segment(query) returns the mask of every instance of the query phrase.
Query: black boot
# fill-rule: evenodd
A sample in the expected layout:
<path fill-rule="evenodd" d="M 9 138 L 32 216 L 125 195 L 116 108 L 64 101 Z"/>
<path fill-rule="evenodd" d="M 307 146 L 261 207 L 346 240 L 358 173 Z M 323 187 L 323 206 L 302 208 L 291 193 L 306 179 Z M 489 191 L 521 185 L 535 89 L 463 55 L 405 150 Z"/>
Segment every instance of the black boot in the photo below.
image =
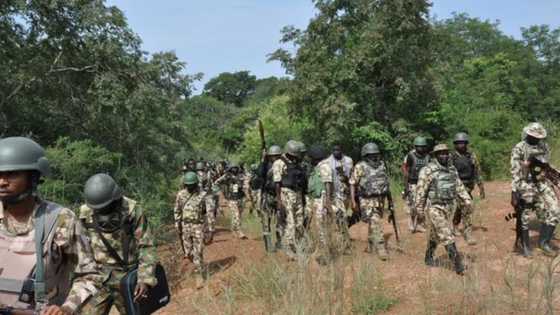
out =
<path fill-rule="evenodd" d="M 425 255 L 425 264 L 428 266 L 434 266 L 436 265 L 434 259 L 434 254 L 437 247 L 437 243 L 435 241 L 431 240 L 427 242 L 428 243 Z"/>
<path fill-rule="evenodd" d="M 521 249 L 521 254 L 525 257 L 531 257 L 532 255 L 531 249 L 529 243 L 529 230 L 522 230 L 521 235 L 521 246 L 520 251 Z"/>
<path fill-rule="evenodd" d="M 268 254 L 269 253 L 275 252 L 275 246 L 273 246 L 270 234 L 267 234 L 263 235 L 263 238 L 265 250 Z"/>
<path fill-rule="evenodd" d="M 552 236 L 554 232 L 555 226 L 548 225 L 546 224 L 542 224 L 541 226 L 539 238 L 539 248 L 542 250 L 545 255 L 554 257 L 557 254 L 556 251 L 551 248 L 549 243 L 552 238 Z"/>
<path fill-rule="evenodd" d="M 465 270 L 462 260 L 458 251 L 456 247 L 455 243 L 453 243 L 446 246 L 446 249 L 448 253 L 448 255 L 450 259 L 454 265 L 455 272 L 459 275 L 463 275 Z"/>

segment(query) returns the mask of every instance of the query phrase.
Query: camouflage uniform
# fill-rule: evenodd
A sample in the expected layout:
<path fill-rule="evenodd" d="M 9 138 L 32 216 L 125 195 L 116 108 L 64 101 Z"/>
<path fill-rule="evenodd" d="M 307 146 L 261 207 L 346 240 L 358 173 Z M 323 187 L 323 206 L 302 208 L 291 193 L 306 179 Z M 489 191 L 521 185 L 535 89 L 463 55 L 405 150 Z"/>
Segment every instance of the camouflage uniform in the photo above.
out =
<path fill-rule="evenodd" d="M 363 219 L 368 225 L 368 243 L 376 248 L 380 256 L 386 256 L 385 244 L 384 243 L 382 219 L 385 199 L 389 190 L 389 182 L 386 168 L 384 163 L 380 161 L 377 166 L 365 161 L 360 161 L 354 168 L 349 183 L 359 189 L 359 203 Z"/>
<path fill-rule="evenodd" d="M 52 253 L 45 261 L 45 269 L 46 289 L 49 305 L 60 305 L 63 310 L 70 314 L 83 314 L 82 309 L 85 303 L 101 289 L 104 278 L 97 268 L 87 233 L 73 211 L 63 208 L 58 215 L 57 223 L 50 237 L 54 237 L 51 249 L 47 252 Z M 16 235 L 23 236 L 30 233 L 34 233 L 35 227 L 35 213 L 43 200 L 37 199 L 35 208 L 28 222 L 18 222 L 8 215 L 0 202 L 0 233 L 8 235 Z"/>
<path fill-rule="evenodd" d="M 285 215 L 285 218 L 279 218 L 278 223 L 278 227 L 283 238 L 284 248 L 289 250 L 294 248 L 296 244 L 296 241 L 300 241 L 303 236 L 304 230 L 304 216 L 303 195 L 302 191 L 298 191 L 291 188 L 285 187 L 282 183 L 284 178 L 287 174 L 288 170 L 287 162 L 288 158 L 284 155 L 283 157 L 275 161 L 272 166 L 273 182 L 282 184 L 281 192 L 281 198 L 284 209 L 283 213 L 279 213 L 279 215 Z"/>
<path fill-rule="evenodd" d="M 472 193 L 475 185 L 480 185 L 482 181 L 481 170 L 479 161 L 475 153 L 469 151 L 462 153 L 455 151 L 450 153 L 450 162 L 455 166 L 458 171 L 459 176 L 462 182 L 472 199 Z M 454 220 L 457 222 L 462 221 L 464 226 L 464 232 L 465 238 L 469 238 L 472 232 L 473 220 L 473 214 L 474 206 L 466 206 L 462 203 L 458 202 Z"/>
<path fill-rule="evenodd" d="M 465 187 L 461 181 L 454 166 L 450 165 L 446 167 L 441 165 L 437 160 L 433 160 L 421 170 L 416 190 L 415 203 L 417 213 L 421 217 L 425 215 L 429 229 L 429 240 L 446 246 L 454 243 L 454 237 L 451 223 L 451 219 L 456 207 L 456 201 L 458 200 L 468 207 L 471 206 L 471 199 Z"/>
<path fill-rule="evenodd" d="M 205 227 L 204 229 L 206 238 L 208 238 L 215 233 L 215 229 L 217 200 L 216 196 L 213 191 L 212 176 L 211 171 L 197 171 L 197 175 L 199 179 L 199 190 L 205 192 L 206 214 Z"/>
<path fill-rule="evenodd" d="M 129 243 L 128 258 L 128 270 L 138 266 L 138 282 L 153 287 L 158 283 L 155 274 L 155 267 L 158 260 L 152 232 L 142 208 L 138 206 L 136 201 L 123 196 L 122 203 L 118 209 L 124 218 L 128 218 L 131 224 L 130 231 L 125 231 L 121 228 L 112 233 L 101 232 L 113 249 L 123 258 L 124 251 L 122 238 L 123 234 L 132 236 Z M 85 204 L 80 207 L 79 218 L 87 229 L 90 236 L 95 260 L 100 267 L 109 277 L 102 290 L 87 304 L 83 314 L 108 314 L 113 304 L 121 314 L 127 314 L 124 300 L 120 292 L 120 281 L 127 273 L 119 261 L 110 254 L 94 227 L 93 216 L 94 211 Z"/>
<path fill-rule="evenodd" d="M 276 213 L 276 193 L 273 178 L 272 163 L 266 162 L 268 163 L 260 163 L 256 172 L 257 180 L 253 184 L 255 187 L 260 186 L 258 190 L 256 208 L 261 222 L 262 232 L 265 239 L 265 246 L 273 247 L 268 242 L 267 238 L 272 239 L 272 223 L 273 217 Z M 277 242 L 279 242 L 281 237 L 279 233 L 277 233 Z M 266 173 L 266 177 L 262 178 L 262 173 Z M 264 191 L 261 190 L 264 183 Z M 272 251 L 272 248 L 268 248 L 268 251 Z"/>
<path fill-rule="evenodd" d="M 227 172 L 215 181 L 214 185 L 223 191 L 226 202 L 231 215 L 231 228 L 234 233 L 236 233 L 239 238 L 246 238 L 241 229 L 242 210 L 243 211 L 242 205 L 244 192 L 244 179 L 242 174 L 234 175 L 229 172 Z"/>
<path fill-rule="evenodd" d="M 346 214 L 346 205 L 339 191 L 339 198 L 332 196 L 327 196 L 324 191 L 321 199 L 315 199 L 313 203 L 315 207 L 315 212 L 319 234 L 319 240 L 325 250 L 331 246 L 331 240 L 334 222 L 336 224 L 337 230 L 342 239 L 342 244 L 345 249 L 349 246 L 349 236 L 347 223 L 345 218 Z M 332 161 L 328 158 L 318 163 L 316 167 L 319 172 L 321 180 L 325 186 L 326 185 L 335 181 L 334 171 L 332 165 Z M 330 197 L 332 201 L 332 212 L 329 212 L 325 205 L 325 199 Z"/>
<path fill-rule="evenodd" d="M 523 141 L 513 147 L 511 158 L 512 191 L 520 193 L 521 197 L 526 205 L 522 214 L 522 229 L 528 230 L 528 226 L 530 217 L 530 210 L 537 211 L 537 215 L 546 225 L 555 226 L 560 222 L 560 209 L 557 196 L 554 191 L 552 183 L 544 177 L 542 173 L 537 174 L 532 170 L 526 170 L 523 166 L 523 162 L 528 160 L 532 156 L 541 156 L 548 160 L 550 155 L 550 150 L 547 144 L 542 142 L 537 145 L 530 145 Z"/>
<path fill-rule="evenodd" d="M 203 251 L 204 243 L 204 224 L 206 215 L 208 200 L 208 196 L 206 192 L 201 190 L 191 194 L 186 188 L 177 193 L 174 210 L 175 225 L 182 238 L 183 246 L 183 250 L 186 258 L 190 259 L 194 263 L 197 272 L 202 273 L 204 269 Z"/>
<path fill-rule="evenodd" d="M 417 153 L 416 150 L 411 150 L 407 155 L 404 160 L 404 164 L 408 170 L 408 182 L 406 183 L 407 187 L 407 194 L 405 197 L 406 212 L 410 217 L 410 229 L 413 230 L 414 228 L 412 222 L 414 219 L 415 200 L 416 190 L 418 179 L 419 174 L 422 168 L 430 162 L 430 155 L 426 154 L 423 156 Z M 424 225 L 424 222 L 416 222 L 421 225 Z"/>

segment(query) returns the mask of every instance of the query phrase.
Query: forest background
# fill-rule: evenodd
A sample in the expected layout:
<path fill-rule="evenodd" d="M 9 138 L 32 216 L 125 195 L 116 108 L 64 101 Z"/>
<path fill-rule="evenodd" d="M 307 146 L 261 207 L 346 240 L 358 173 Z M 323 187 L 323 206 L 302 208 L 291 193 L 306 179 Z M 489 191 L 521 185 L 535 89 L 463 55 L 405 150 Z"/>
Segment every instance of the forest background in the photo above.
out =
<path fill-rule="evenodd" d="M 299 139 L 308 144 L 321 143 L 327 146 L 342 144 L 347 153 L 357 160 L 362 145 L 370 140 L 380 144 L 396 178 L 398 167 L 416 135 L 425 135 L 437 142 L 448 142 L 457 131 L 469 132 L 473 149 L 480 158 L 485 180 L 508 178 L 510 150 L 520 140 L 522 127 L 531 120 L 544 123 L 549 132 L 549 142 L 556 148 L 560 113 L 560 30 L 541 25 L 523 28 L 520 40 L 505 35 L 498 24 L 459 13 L 445 20 L 431 18 L 429 1 L 315 0 L 316 14 L 305 30 L 287 26 L 281 30 L 282 44 L 293 44 L 295 53 L 280 49 L 267 56 L 271 62 L 281 62 L 287 73 L 286 77 L 257 78 L 248 71 L 220 74 L 207 82 L 200 95 L 193 95 L 193 84 L 202 74 L 189 74 L 185 61 L 178 60 L 173 52 L 162 52 L 150 55 L 141 50 L 141 39 L 128 25 L 123 12 L 101 0 L 64 1 L 5 0 L 0 5 L 0 136 L 28 135 L 46 147 L 54 172 L 42 187 L 43 196 L 74 207 L 81 202 L 83 183 L 93 173 L 106 172 L 115 176 L 128 195 L 143 202 L 155 226 L 171 221 L 173 197 L 177 189 L 181 165 L 187 158 L 232 159 L 251 164 L 260 160 L 260 142 L 256 126 L 257 118 L 265 124 L 267 144 L 283 144 L 289 139 Z"/>

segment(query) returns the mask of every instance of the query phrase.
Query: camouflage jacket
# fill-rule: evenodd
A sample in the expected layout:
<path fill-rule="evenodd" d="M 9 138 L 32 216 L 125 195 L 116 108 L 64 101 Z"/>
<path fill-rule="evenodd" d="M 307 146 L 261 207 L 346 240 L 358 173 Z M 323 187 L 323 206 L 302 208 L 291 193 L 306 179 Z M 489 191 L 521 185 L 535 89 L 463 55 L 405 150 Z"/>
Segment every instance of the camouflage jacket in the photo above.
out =
<path fill-rule="evenodd" d="M 389 192 L 389 181 L 385 164 L 382 160 L 379 164 L 380 165 L 374 166 L 365 161 L 360 161 L 355 166 L 352 172 L 352 174 L 349 180 L 350 185 L 357 186 L 358 191 L 360 196 L 365 197 L 369 197 L 385 195 Z"/>
<path fill-rule="evenodd" d="M 49 304 L 60 305 L 68 312 L 77 314 L 82 306 L 101 289 L 105 279 L 97 267 L 87 233 L 73 211 L 63 208 L 58 215 L 56 226 L 48 239 L 52 238 L 52 247 L 48 252 L 45 262 L 46 291 L 49 298 Z M 35 213 L 43 200 L 38 199 L 33 213 L 28 222 L 20 223 L 12 219 L 0 205 L 0 228 L 2 232 L 11 235 L 25 235 L 29 233 L 34 233 L 35 225 Z"/>
<path fill-rule="evenodd" d="M 331 154 L 326 160 L 331 168 L 332 169 L 334 193 L 337 198 L 344 199 L 348 197 L 350 192 L 348 179 L 349 180 L 353 166 L 353 160 L 347 156 L 343 156 L 341 160 L 337 160 Z"/>
<path fill-rule="evenodd" d="M 472 169 L 472 173 L 469 179 L 463 180 L 463 183 L 468 184 L 479 184 L 482 182 L 481 169 L 479 160 L 475 153 L 468 151 L 464 154 L 457 151 L 452 151 L 449 156 L 450 162 L 454 164 L 461 177 L 461 170 L 458 168 L 459 164 L 463 164 L 462 159 L 468 160 L 469 165 Z"/>
<path fill-rule="evenodd" d="M 460 199 L 465 206 L 471 206 L 471 198 L 459 177 L 454 166 L 450 164 L 446 167 L 441 165 L 437 160 L 432 160 L 428 165 L 422 168 L 416 188 L 415 203 L 415 207 L 419 215 L 423 214 L 427 203 L 431 207 L 437 207 L 444 208 L 454 206 L 456 199 Z M 448 179 L 445 186 L 440 184 L 445 184 L 442 178 Z M 449 196 L 441 196 L 447 194 Z"/>
<path fill-rule="evenodd" d="M 199 189 L 200 187 L 201 191 L 210 192 L 212 189 L 212 180 L 211 175 L 209 171 L 197 171 L 197 175 L 199 184 Z"/>
<path fill-rule="evenodd" d="M 158 260 L 152 232 L 142 208 L 138 206 L 136 201 L 123 196 L 122 204 L 119 209 L 124 217 L 129 219 L 131 224 L 131 231 L 126 231 L 119 229 L 112 233 L 101 232 L 113 249 L 123 258 L 124 251 L 122 238 L 124 233 L 132 233 L 133 237 L 129 241 L 128 262 L 129 268 L 138 265 L 138 281 L 154 287 L 157 283 L 155 276 L 155 266 Z M 101 268 L 110 274 L 113 272 L 123 272 L 124 270 L 120 263 L 113 257 L 109 253 L 98 234 L 93 224 L 93 210 L 86 205 L 82 205 L 80 209 L 80 218 L 86 227 L 90 235 L 96 261 Z"/>
<path fill-rule="evenodd" d="M 525 192 L 525 191 L 534 189 L 534 183 L 538 181 L 545 181 L 544 177 L 532 177 L 527 168 L 522 165 L 534 156 L 541 156 L 548 160 L 550 156 L 550 150 L 547 144 L 541 141 L 538 145 L 530 145 L 524 141 L 521 141 L 513 147 L 511 157 L 512 191 Z"/>
<path fill-rule="evenodd" d="M 189 193 L 187 189 L 182 189 L 177 194 L 175 202 L 174 211 L 175 226 L 181 234 L 182 224 L 185 223 L 197 223 L 201 224 L 204 223 L 204 216 L 206 213 L 206 199 L 207 193 L 203 191 L 198 191 L 194 193 Z"/>

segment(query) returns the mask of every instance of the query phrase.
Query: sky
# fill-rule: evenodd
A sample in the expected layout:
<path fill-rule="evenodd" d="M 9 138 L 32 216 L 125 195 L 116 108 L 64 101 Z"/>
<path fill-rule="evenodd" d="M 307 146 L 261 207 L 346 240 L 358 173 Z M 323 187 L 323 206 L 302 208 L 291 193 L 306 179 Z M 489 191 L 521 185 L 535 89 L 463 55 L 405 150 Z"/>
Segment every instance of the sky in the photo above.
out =
<path fill-rule="evenodd" d="M 186 73 L 203 73 L 205 77 L 194 85 L 198 94 L 206 82 L 220 73 L 247 70 L 259 78 L 286 75 L 278 62 L 266 63 L 267 55 L 280 47 L 280 31 L 284 25 L 292 25 L 304 30 L 310 20 L 316 14 L 311 0 L 113 0 L 107 0 L 107 4 L 116 6 L 123 10 L 130 26 L 143 39 L 143 49 L 149 53 L 164 51 L 174 51 L 181 60 L 187 63 Z M 560 27 L 560 0 L 434 0 L 431 14 L 439 19 L 450 17 L 453 12 L 464 12 L 484 20 L 499 21 L 501 30 L 508 35 L 520 38 L 520 28 L 532 25 L 548 24 L 554 27 Z"/>

